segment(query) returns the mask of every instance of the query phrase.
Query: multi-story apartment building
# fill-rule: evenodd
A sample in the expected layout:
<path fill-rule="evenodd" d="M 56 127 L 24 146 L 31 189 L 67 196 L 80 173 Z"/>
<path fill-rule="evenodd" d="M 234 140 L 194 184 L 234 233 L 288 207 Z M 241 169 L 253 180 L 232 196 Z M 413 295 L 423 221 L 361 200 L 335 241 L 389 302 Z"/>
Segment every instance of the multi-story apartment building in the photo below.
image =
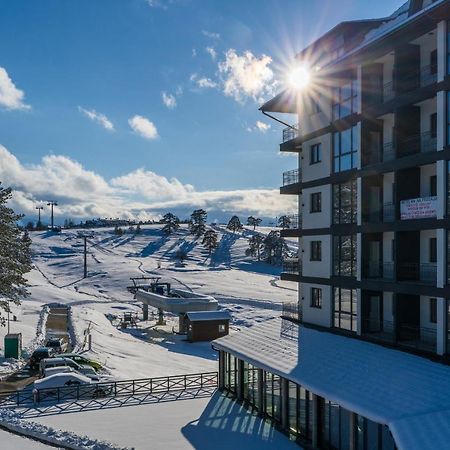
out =
<path fill-rule="evenodd" d="M 283 314 L 297 323 L 279 319 L 215 342 L 220 354 L 221 385 L 304 445 L 316 448 L 369 449 L 431 449 L 450 448 L 450 389 L 438 380 L 450 379 L 450 223 L 450 0 L 410 0 L 390 17 L 341 23 L 298 54 L 296 62 L 310 66 L 311 81 L 302 91 L 289 88 L 262 106 L 262 112 L 277 120 L 276 113 L 296 114 L 296 125 L 286 124 L 280 151 L 298 154 L 298 168 L 284 174 L 281 194 L 298 196 L 298 212 L 282 235 L 299 239 L 299 258 L 286 261 L 281 278 L 299 283 L 299 304 Z"/>

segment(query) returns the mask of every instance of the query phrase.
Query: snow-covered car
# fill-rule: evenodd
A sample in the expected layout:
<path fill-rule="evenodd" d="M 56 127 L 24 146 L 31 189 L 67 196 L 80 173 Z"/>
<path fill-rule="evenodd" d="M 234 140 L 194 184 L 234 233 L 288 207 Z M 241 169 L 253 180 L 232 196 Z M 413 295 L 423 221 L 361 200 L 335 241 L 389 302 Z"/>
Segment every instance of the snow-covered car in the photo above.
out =
<path fill-rule="evenodd" d="M 49 348 L 53 348 L 56 353 L 64 353 L 67 349 L 68 345 L 65 341 L 64 339 L 56 337 L 52 337 L 48 339 L 45 345 L 45 347 Z"/>
<path fill-rule="evenodd" d="M 47 369 L 57 367 L 71 367 L 75 371 L 83 375 L 88 377 L 94 381 L 99 381 L 98 376 L 94 369 L 90 366 L 85 365 L 81 365 L 70 359 L 61 357 L 56 357 L 52 358 L 44 359 L 40 362 L 40 371 L 43 375 Z"/>
<path fill-rule="evenodd" d="M 112 386 L 108 384 L 100 384 L 81 374 L 74 372 L 70 373 L 57 373 L 35 381 L 32 385 L 33 394 L 38 402 L 49 398 L 96 398 L 108 396 L 112 391 Z"/>
<path fill-rule="evenodd" d="M 37 369 L 40 367 L 40 363 L 43 359 L 47 359 L 52 358 L 55 354 L 55 352 L 53 348 L 42 347 L 38 347 L 32 354 L 29 363 L 32 370 Z"/>
<path fill-rule="evenodd" d="M 96 361 L 79 354 L 75 353 L 66 353 L 59 355 L 62 357 L 70 359 L 81 365 L 87 365 L 92 367 L 97 371 L 101 370 L 102 369 L 102 365 L 98 362 Z"/>

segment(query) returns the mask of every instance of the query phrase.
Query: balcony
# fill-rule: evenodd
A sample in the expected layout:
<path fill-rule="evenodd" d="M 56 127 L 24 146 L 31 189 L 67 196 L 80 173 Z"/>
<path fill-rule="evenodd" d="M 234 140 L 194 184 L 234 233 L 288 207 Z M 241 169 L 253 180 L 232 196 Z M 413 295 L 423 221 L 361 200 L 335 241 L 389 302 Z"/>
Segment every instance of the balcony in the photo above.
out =
<path fill-rule="evenodd" d="M 384 222 L 391 222 L 395 221 L 395 215 L 396 217 L 395 210 L 395 204 L 391 202 L 390 202 L 383 204 L 383 218 Z"/>
<path fill-rule="evenodd" d="M 302 321 L 302 311 L 301 304 L 298 302 L 285 302 L 282 306 L 282 313 L 281 317 L 284 319 L 290 320 L 299 323 L 303 322 Z"/>
<path fill-rule="evenodd" d="M 422 87 L 427 86 L 433 84 L 437 82 L 437 67 L 436 63 L 431 65 L 425 66 L 421 68 L 420 73 L 420 84 Z"/>
<path fill-rule="evenodd" d="M 432 352 L 436 352 L 436 330 L 432 328 L 421 327 L 416 325 L 402 323 L 396 326 L 394 322 L 380 320 L 366 319 L 362 321 L 362 335 L 370 340 L 410 349 Z"/>
<path fill-rule="evenodd" d="M 397 274 L 397 279 L 400 281 L 405 281 L 414 282 L 422 284 L 436 285 L 437 281 L 437 263 L 426 263 L 406 262 L 398 263 Z"/>
<path fill-rule="evenodd" d="M 433 218 L 437 218 L 437 197 L 419 197 L 421 198 L 416 198 L 404 200 L 400 201 L 400 220 L 411 220 Z"/>
<path fill-rule="evenodd" d="M 282 225 L 282 229 L 285 230 L 293 229 L 297 229 L 301 228 L 302 224 L 302 215 L 300 214 L 291 214 L 293 215 L 288 215 L 284 216 L 289 220 L 285 220 L 283 224 Z"/>
<path fill-rule="evenodd" d="M 288 258 L 283 260 L 282 268 L 282 272 L 285 274 L 297 275 L 301 275 L 302 271 L 302 267 L 301 260 L 298 259 L 300 258 Z"/>
<path fill-rule="evenodd" d="M 289 171 L 283 173 L 283 187 L 292 185 L 301 182 L 301 171 L 300 169 L 297 169 Z"/>
<path fill-rule="evenodd" d="M 404 140 L 402 147 L 403 147 L 402 156 L 406 156 L 412 154 L 423 153 L 427 153 L 432 151 L 436 151 L 437 147 L 437 139 L 435 134 L 430 132 L 423 132 L 425 133 L 413 135 Z"/>
<path fill-rule="evenodd" d="M 367 278 L 371 278 L 389 280 L 394 280 L 394 262 L 382 262 L 373 260 L 375 261 L 367 261 L 364 265 L 364 276 Z"/>
<path fill-rule="evenodd" d="M 391 100 L 395 97 L 394 85 L 392 81 L 383 85 L 383 102 L 387 102 Z"/>
<path fill-rule="evenodd" d="M 432 152 L 437 150 L 437 138 L 435 133 L 427 132 L 421 134 L 421 147 L 420 149 L 422 153 Z"/>
<path fill-rule="evenodd" d="M 285 143 L 290 141 L 298 137 L 299 133 L 297 128 L 294 125 L 283 129 L 283 141 L 281 142 Z"/>

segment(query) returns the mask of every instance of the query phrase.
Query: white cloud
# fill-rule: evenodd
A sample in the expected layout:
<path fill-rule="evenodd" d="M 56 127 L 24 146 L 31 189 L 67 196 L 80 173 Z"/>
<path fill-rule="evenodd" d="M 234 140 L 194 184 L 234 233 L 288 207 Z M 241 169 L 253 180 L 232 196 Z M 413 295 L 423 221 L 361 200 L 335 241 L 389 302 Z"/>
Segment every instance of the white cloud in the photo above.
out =
<path fill-rule="evenodd" d="M 129 119 L 128 122 L 133 131 L 142 137 L 146 139 L 152 140 L 158 138 L 158 134 L 157 129 L 153 122 L 148 119 L 144 117 L 139 115 L 135 115 L 135 116 Z"/>
<path fill-rule="evenodd" d="M 164 105 L 169 109 L 173 109 L 176 107 L 177 103 L 175 96 L 171 94 L 167 94 L 164 90 L 161 94 Z"/>
<path fill-rule="evenodd" d="M 183 183 L 176 178 L 169 179 L 143 168 L 138 169 L 107 181 L 101 175 L 86 169 L 79 163 L 65 156 L 59 155 L 45 156 L 38 164 L 25 166 L 4 147 L 0 145 L 0 178 L 5 186 L 11 186 L 14 190 L 12 205 L 18 212 L 26 214 L 28 218 L 35 218 L 35 206 L 37 202 L 53 199 L 60 203 L 55 212 L 57 219 L 69 218 L 82 219 L 100 217 L 117 217 L 142 219 L 156 217 L 165 212 L 172 211 L 186 218 L 194 208 L 204 208 L 213 215 L 228 219 L 231 214 L 252 215 L 271 217 L 296 210 L 296 200 L 288 196 L 280 196 L 278 189 L 265 189 L 197 191 L 193 185 Z M 48 213 L 44 209 L 44 220 Z"/>
<path fill-rule="evenodd" d="M 270 129 L 271 127 L 271 125 L 269 124 L 267 124 L 261 121 L 257 120 L 256 123 L 255 128 L 256 128 L 263 133 L 264 133 Z"/>
<path fill-rule="evenodd" d="M 216 40 L 220 39 L 220 34 L 215 32 L 211 32 L 206 30 L 202 30 L 202 34 L 207 37 L 212 39 L 216 39 Z"/>
<path fill-rule="evenodd" d="M 194 48 L 192 48 L 192 57 L 196 57 L 197 55 L 197 50 Z"/>
<path fill-rule="evenodd" d="M 115 131 L 114 125 L 113 124 L 105 115 L 94 110 L 95 109 L 89 110 L 85 109 L 80 106 L 78 106 L 78 110 L 91 120 L 101 125 L 101 126 L 109 131 Z"/>
<path fill-rule="evenodd" d="M 206 47 L 205 51 L 211 56 L 212 60 L 216 60 L 217 54 L 216 50 L 212 47 Z"/>
<path fill-rule="evenodd" d="M 147 4 L 151 7 L 154 8 L 158 8 L 167 9 L 167 5 L 161 0 L 146 0 Z"/>
<path fill-rule="evenodd" d="M 30 108 L 30 106 L 24 103 L 24 92 L 16 87 L 7 72 L 3 67 L 0 67 L 0 106 L 4 107 L 11 110 L 20 109 L 25 110 Z"/>
<path fill-rule="evenodd" d="M 217 83 L 206 77 L 203 77 L 196 80 L 196 84 L 201 88 L 213 88 L 217 87 Z"/>
<path fill-rule="evenodd" d="M 242 55 L 238 55 L 234 49 L 229 49 L 225 55 L 225 60 L 218 63 L 218 68 L 222 83 L 222 88 L 225 95 L 232 97 L 238 102 L 243 103 L 247 98 L 251 98 L 256 101 L 261 102 L 264 97 L 273 95 L 277 84 L 274 78 L 274 74 L 270 66 L 273 60 L 268 56 L 263 54 L 260 58 L 256 57 L 251 51 L 245 51 Z"/>

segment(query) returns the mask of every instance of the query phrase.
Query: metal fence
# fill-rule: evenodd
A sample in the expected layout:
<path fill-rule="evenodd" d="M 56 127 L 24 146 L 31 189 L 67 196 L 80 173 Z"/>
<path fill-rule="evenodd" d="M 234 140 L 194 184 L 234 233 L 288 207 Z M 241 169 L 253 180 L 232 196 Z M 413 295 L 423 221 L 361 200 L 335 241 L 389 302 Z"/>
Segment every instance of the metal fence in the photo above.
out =
<path fill-rule="evenodd" d="M 297 322 L 302 322 L 302 308 L 300 302 L 287 302 L 282 304 L 282 313 L 281 317 L 285 319 L 291 320 Z"/>
<path fill-rule="evenodd" d="M 0 407 L 30 406 L 35 404 L 50 403 L 55 403 L 79 400 L 84 400 L 107 397 L 126 397 L 139 396 L 169 392 L 176 392 L 212 388 L 218 388 L 218 372 L 201 373 L 142 379 L 119 381 L 109 381 L 84 385 L 82 384 L 53 388 L 38 389 L 34 390 L 29 388 L 20 391 L 0 393 Z"/>

